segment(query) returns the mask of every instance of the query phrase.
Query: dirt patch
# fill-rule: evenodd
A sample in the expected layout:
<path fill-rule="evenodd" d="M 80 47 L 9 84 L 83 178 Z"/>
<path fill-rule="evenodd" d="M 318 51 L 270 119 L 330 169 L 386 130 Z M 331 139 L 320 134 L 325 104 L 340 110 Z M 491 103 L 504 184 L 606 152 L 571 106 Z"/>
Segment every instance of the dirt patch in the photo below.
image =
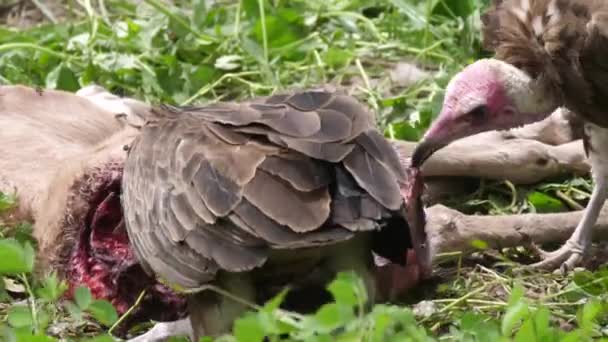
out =
<path fill-rule="evenodd" d="M 40 0 L 36 1 L 28 0 L 0 0 L 0 24 L 23 29 L 38 25 L 38 24 L 62 20 L 67 16 L 66 3 L 62 0 Z"/>

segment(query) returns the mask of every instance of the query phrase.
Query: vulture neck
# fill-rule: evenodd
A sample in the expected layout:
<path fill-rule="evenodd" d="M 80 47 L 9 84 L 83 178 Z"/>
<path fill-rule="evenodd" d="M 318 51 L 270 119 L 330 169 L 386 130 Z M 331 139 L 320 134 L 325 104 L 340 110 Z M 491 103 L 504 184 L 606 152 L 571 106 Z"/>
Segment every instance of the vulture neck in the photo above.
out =
<path fill-rule="evenodd" d="M 512 99 L 513 103 L 517 110 L 519 116 L 517 122 L 522 125 L 533 123 L 542 120 L 547 117 L 557 109 L 561 105 L 558 95 L 551 91 L 551 87 L 540 80 L 533 79 L 525 72 L 509 64 L 502 62 L 502 70 L 503 80 L 508 98 Z"/>

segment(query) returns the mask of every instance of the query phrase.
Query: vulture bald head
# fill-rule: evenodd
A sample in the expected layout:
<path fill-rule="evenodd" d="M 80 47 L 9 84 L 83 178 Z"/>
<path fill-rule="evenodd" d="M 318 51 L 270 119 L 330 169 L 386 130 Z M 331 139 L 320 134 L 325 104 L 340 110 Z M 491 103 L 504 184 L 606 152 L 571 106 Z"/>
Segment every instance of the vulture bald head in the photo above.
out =
<path fill-rule="evenodd" d="M 253 302 L 263 290 L 308 282 L 318 275 L 328 281 L 337 271 L 351 269 L 360 273 L 374 292 L 369 276 L 375 255 L 398 264 L 406 264 L 407 250 L 413 246 L 400 187 L 406 182 L 406 176 L 395 150 L 373 125 L 373 118 L 366 108 L 349 96 L 322 91 L 304 91 L 291 94 L 282 94 L 236 103 L 223 102 L 200 107 L 177 108 L 165 106 L 153 110 L 130 147 L 124 168 L 122 200 L 127 231 L 134 250 L 146 270 L 176 288 L 192 289 L 208 284 L 215 284 Z M 197 335 L 218 333 L 227 329 L 238 312 L 234 303 L 205 292 L 191 296 L 189 312 Z M 218 312 L 232 312 L 218 317 Z"/>
<path fill-rule="evenodd" d="M 447 87 L 441 113 L 424 135 L 422 142 L 418 146 L 412 158 L 412 166 L 420 166 L 434 152 L 454 141 L 468 136 L 487 131 L 500 129 L 501 130 L 513 128 L 541 120 L 551 114 L 558 105 L 555 96 L 521 69 L 498 59 L 482 59 L 466 67 L 452 78 Z"/>

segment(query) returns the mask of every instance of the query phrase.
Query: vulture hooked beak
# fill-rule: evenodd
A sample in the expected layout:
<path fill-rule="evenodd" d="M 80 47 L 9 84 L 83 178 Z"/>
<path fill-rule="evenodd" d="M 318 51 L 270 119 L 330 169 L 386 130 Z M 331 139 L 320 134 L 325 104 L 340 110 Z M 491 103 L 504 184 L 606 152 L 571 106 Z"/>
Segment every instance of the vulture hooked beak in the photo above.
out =
<path fill-rule="evenodd" d="M 408 221 L 412 228 L 412 238 L 417 259 L 424 279 L 431 274 L 432 266 L 432 256 L 433 252 L 429 243 L 426 231 L 426 218 L 421 197 L 423 192 L 424 185 L 421 169 L 424 163 L 436 152 L 459 138 L 458 132 L 466 132 L 466 127 L 460 122 L 452 120 L 449 112 L 442 111 L 439 120 L 435 121 L 422 139 L 416 146 L 410 160 L 410 165 L 407 172 L 409 180 L 408 184 L 404 190 L 404 197 L 406 201 L 406 214 Z"/>
<path fill-rule="evenodd" d="M 446 146 L 447 144 L 440 140 L 435 139 L 431 138 L 423 138 L 415 148 L 412 155 L 411 160 L 411 167 L 417 168 L 421 168 L 424 163 L 437 151 Z"/>
<path fill-rule="evenodd" d="M 469 115 L 463 115 L 450 109 L 444 108 L 416 146 L 412 154 L 410 168 L 420 169 L 427 160 L 436 152 L 453 142 L 459 139 L 482 131 L 481 127 L 476 127 L 469 124 L 469 120 L 464 119 Z"/>

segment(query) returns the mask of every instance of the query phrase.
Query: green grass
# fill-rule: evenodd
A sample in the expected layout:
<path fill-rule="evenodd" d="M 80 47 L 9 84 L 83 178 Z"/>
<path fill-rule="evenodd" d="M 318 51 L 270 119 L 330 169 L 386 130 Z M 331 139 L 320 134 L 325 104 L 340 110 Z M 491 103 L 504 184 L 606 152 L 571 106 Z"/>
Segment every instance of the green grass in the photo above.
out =
<path fill-rule="evenodd" d="M 221 0 L 221 6 L 206 8 L 204 0 L 178 1 L 144 0 L 139 6 L 126 0 L 65 0 L 65 20 L 50 19 L 26 30 L 0 26 L 0 81 L 5 84 L 22 84 L 73 91 L 94 82 L 115 93 L 135 97 L 151 103 L 198 104 L 268 94 L 287 89 L 340 85 L 369 105 L 377 114 L 377 122 L 389 138 L 417 141 L 439 110 L 447 81 L 458 69 L 485 54 L 480 48 L 479 14 L 489 1 L 473 0 Z M 606 336 L 606 288 L 608 284 L 608 270 L 582 271 L 566 276 L 516 270 L 517 262 L 530 257 L 524 249 L 482 250 L 470 256 L 453 255 L 437 266 L 439 277 L 415 291 L 398 306 L 376 305 L 370 313 L 360 311 L 360 300 L 364 298 L 359 279 L 344 273 L 329 287 L 336 300 L 308 317 L 277 310 L 281 297 L 244 316 L 235 324 L 234 333 L 221 341 L 259 341 L 254 337 L 268 334 L 272 341 L 282 332 L 297 341 L 497 341 L 579 341 Z M 31 274 L 35 246 L 28 224 L 4 223 L 0 243 L 0 334 L 6 341 L 53 341 L 47 328 L 62 326 L 61 337 L 73 341 L 100 336 L 98 341 L 111 340 L 112 326 L 120 319 L 106 302 L 92 300 L 87 289 L 81 289 L 73 302 L 59 300 L 66 286 L 53 277 L 38 279 Z M 589 198 L 590 180 L 569 177 L 524 187 L 504 182 L 483 181 L 480 187 L 466 198 L 455 198 L 445 203 L 467 213 L 492 214 L 565 211 L 579 208 Z M 406 86 L 398 85 L 389 75 L 398 62 L 414 63 L 426 71 L 428 76 Z M 0 195 L 0 211 L 7 211 L 14 203 L 13 197 Z M 49 16 L 45 1 L 37 1 Z"/>

